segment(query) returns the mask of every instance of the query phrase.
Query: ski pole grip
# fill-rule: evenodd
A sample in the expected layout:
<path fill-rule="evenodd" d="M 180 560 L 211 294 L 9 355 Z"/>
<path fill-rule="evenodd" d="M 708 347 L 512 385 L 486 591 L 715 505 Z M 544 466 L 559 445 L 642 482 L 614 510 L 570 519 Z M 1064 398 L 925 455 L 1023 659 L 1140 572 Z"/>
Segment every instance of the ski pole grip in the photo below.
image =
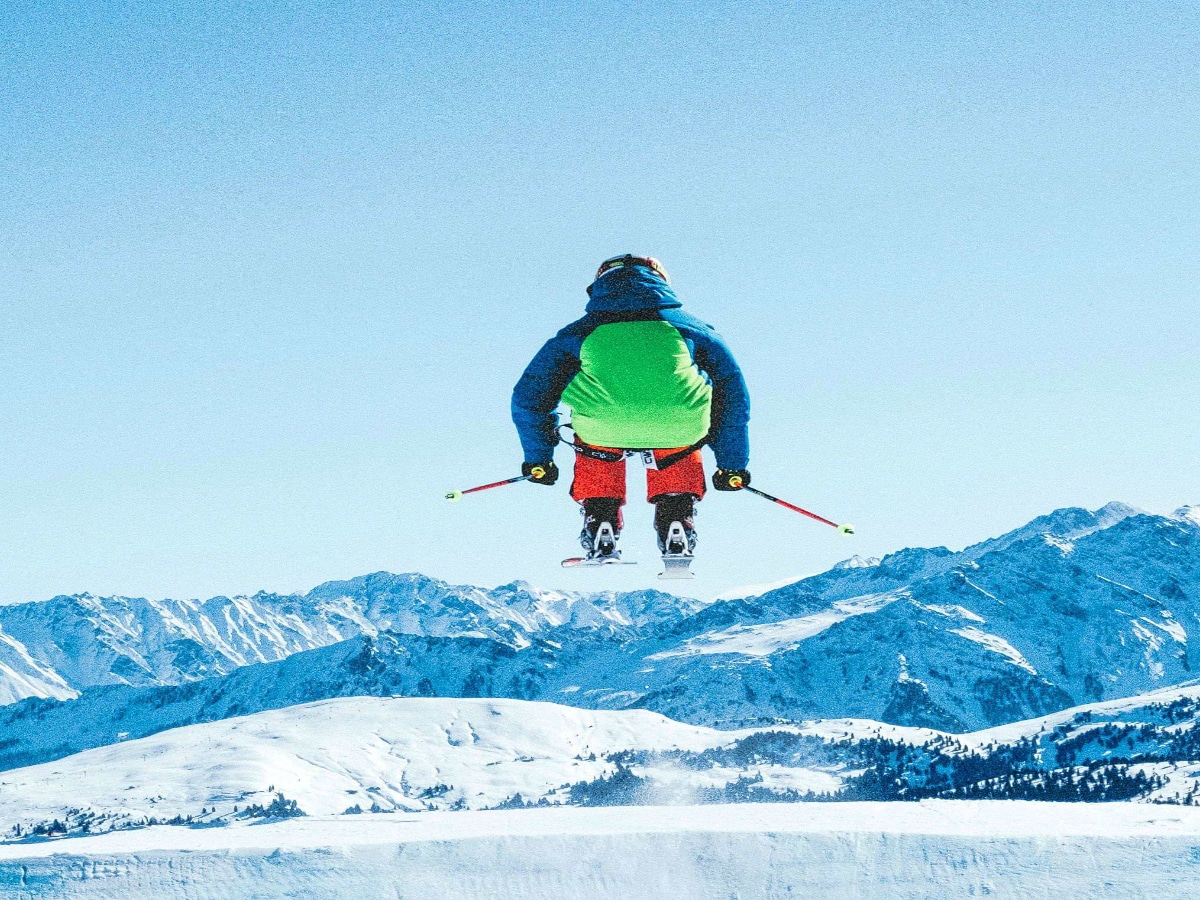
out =
<path fill-rule="evenodd" d="M 743 484 L 743 479 L 739 476 L 734 476 L 730 477 L 729 482 L 730 486 L 736 489 L 742 488 Z"/>
<path fill-rule="evenodd" d="M 541 480 L 546 474 L 545 468 L 541 466 L 535 466 L 530 469 L 530 474 L 534 480 Z"/>

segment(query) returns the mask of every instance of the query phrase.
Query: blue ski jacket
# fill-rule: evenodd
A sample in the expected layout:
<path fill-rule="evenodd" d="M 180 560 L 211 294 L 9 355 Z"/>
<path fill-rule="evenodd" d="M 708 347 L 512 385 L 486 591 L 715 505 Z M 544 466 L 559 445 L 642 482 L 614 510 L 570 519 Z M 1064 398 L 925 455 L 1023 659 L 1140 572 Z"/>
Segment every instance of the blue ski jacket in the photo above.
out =
<path fill-rule="evenodd" d="M 550 461 L 557 439 L 559 402 L 571 407 L 573 428 L 581 440 L 593 445 L 630 449 L 686 447 L 704 440 L 713 448 L 718 468 L 745 469 L 749 460 L 749 398 L 743 375 L 726 344 L 713 328 L 682 311 L 682 305 L 667 282 L 649 268 L 634 266 L 609 272 L 589 286 L 585 316 L 562 329 L 540 349 L 515 386 L 512 397 L 512 413 L 527 463 Z"/>

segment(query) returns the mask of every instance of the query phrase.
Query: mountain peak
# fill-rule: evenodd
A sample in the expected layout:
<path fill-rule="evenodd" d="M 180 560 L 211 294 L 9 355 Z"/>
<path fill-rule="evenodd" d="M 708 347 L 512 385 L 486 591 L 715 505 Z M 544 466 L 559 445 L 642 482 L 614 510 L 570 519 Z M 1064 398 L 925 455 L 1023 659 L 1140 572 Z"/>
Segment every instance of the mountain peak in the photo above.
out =
<path fill-rule="evenodd" d="M 1185 505 L 1176 510 L 1173 514 L 1172 518 L 1186 521 L 1196 526 L 1200 526 L 1200 505 Z"/>
<path fill-rule="evenodd" d="M 1069 541 L 1106 529 L 1128 518 L 1141 514 L 1140 510 L 1119 501 L 1113 501 L 1094 511 L 1079 507 L 1066 507 L 1038 517 L 1021 527 L 996 538 L 989 539 L 966 548 L 963 552 L 968 558 L 976 559 L 987 553 L 1003 550 L 1021 541 L 1048 536 L 1059 539 Z"/>
<path fill-rule="evenodd" d="M 832 570 L 841 570 L 871 568 L 879 565 L 881 561 L 878 557 L 869 557 L 865 558 L 856 554 L 833 565 Z"/>
<path fill-rule="evenodd" d="M 1143 514 L 1144 511 L 1120 501 L 1111 501 L 1104 506 L 1094 512 L 1099 527 L 1104 528 L 1130 517 Z"/>
<path fill-rule="evenodd" d="M 334 580 L 320 584 L 307 593 L 306 597 L 314 599 L 337 598 L 358 596 L 368 592 L 399 587 L 415 583 L 432 583 L 436 580 L 418 573 L 408 573 L 398 574 L 385 571 L 380 571 L 344 580 Z"/>

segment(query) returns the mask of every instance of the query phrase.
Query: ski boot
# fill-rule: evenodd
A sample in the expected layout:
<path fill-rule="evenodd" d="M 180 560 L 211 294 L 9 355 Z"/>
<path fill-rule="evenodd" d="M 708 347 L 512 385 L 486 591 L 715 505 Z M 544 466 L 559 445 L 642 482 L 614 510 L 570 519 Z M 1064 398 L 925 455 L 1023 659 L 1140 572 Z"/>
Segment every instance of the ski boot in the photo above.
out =
<path fill-rule="evenodd" d="M 614 498 L 589 498 L 583 503 L 584 527 L 580 535 L 580 541 L 590 561 L 607 557 L 619 558 L 620 554 L 616 547 L 620 531 L 620 501 Z"/>
<path fill-rule="evenodd" d="M 587 556 L 571 558 L 563 561 L 563 567 L 608 565 L 624 563 L 617 547 L 621 524 L 620 501 L 615 498 L 589 498 L 583 502 L 582 511 L 585 521 L 579 540 Z"/>
<path fill-rule="evenodd" d="M 697 539 L 693 524 L 695 512 L 695 497 L 691 494 L 666 494 L 655 498 L 655 527 L 665 570 L 658 576 L 665 579 L 693 577 L 690 568 Z"/>

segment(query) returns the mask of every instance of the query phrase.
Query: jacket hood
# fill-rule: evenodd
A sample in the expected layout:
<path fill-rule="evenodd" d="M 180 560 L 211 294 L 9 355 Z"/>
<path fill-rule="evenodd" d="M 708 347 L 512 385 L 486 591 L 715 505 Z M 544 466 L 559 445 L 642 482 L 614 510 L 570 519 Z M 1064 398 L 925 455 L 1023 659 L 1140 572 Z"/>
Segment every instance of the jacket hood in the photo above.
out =
<path fill-rule="evenodd" d="M 652 309 L 680 308 L 682 304 L 666 281 L 647 267 L 632 266 L 609 272 L 594 282 L 586 289 L 590 299 L 586 307 L 586 312 L 625 312 Z"/>

